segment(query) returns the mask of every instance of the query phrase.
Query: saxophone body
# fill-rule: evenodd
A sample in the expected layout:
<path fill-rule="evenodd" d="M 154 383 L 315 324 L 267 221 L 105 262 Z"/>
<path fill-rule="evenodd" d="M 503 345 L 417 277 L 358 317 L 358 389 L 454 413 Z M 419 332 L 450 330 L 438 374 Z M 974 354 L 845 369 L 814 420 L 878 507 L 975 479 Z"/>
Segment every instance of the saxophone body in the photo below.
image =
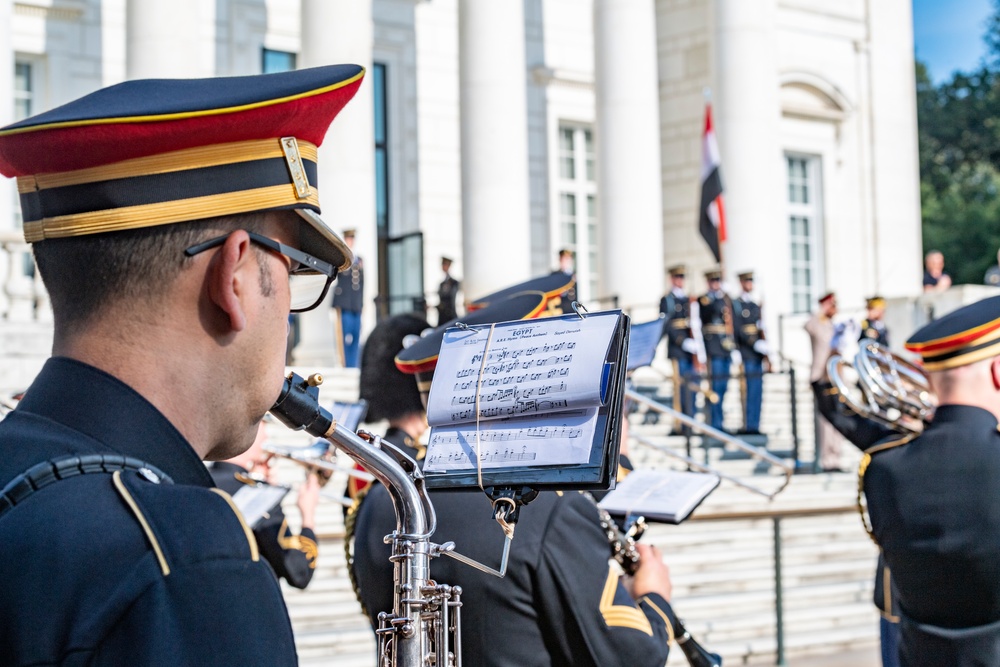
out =
<path fill-rule="evenodd" d="M 336 423 L 331 414 L 318 404 L 318 387 L 323 378 L 313 375 L 307 380 L 293 373 L 286 378 L 278 399 L 270 412 L 289 428 L 305 431 L 313 436 L 325 438 L 376 477 L 389 490 L 397 520 L 396 530 L 384 539 L 393 546 L 391 560 L 394 566 L 394 602 L 392 611 L 379 613 L 378 644 L 378 667 L 461 667 L 460 627 L 461 588 L 436 583 L 430 577 L 430 559 L 453 547 L 433 544 L 430 539 L 437 521 L 424 487 L 423 476 L 416 462 L 387 442 L 365 432 L 356 433 Z"/>

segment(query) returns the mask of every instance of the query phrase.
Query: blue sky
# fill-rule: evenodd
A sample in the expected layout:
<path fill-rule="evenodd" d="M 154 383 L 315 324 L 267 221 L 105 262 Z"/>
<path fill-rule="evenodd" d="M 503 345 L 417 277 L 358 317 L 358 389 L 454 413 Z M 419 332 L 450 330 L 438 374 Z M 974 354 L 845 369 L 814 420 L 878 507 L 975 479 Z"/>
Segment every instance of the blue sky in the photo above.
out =
<path fill-rule="evenodd" d="M 932 80 L 937 83 L 947 80 L 955 70 L 968 71 L 977 66 L 986 49 L 982 38 L 985 20 L 992 12 L 992 0 L 913 0 L 914 30 L 916 56 L 928 65 Z"/>

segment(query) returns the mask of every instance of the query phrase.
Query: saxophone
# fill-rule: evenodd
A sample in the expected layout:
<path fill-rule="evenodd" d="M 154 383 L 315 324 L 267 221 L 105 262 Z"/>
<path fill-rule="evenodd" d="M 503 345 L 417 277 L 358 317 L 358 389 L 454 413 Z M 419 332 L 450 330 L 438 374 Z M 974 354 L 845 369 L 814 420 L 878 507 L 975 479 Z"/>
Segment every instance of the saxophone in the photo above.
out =
<path fill-rule="evenodd" d="M 378 667 L 461 667 L 460 626 L 461 588 L 436 583 L 430 579 L 430 560 L 434 557 L 448 554 L 454 544 L 436 545 L 429 540 L 436 526 L 436 517 L 425 490 L 423 474 L 415 461 L 386 441 L 362 430 L 356 433 L 336 423 L 331 414 L 318 404 L 318 386 L 322 381 L 321 376 L 315 375 L 306 380 L 292 372 L 285 380 L 280 395 L 270 412 L 289 428 L 325 438 L 374 475 L 389 490 L 397 520 L 397 529 L 385 539 L 391 542 L 395 584 L 393 611 L 379 613 L 378 644 Z"/>

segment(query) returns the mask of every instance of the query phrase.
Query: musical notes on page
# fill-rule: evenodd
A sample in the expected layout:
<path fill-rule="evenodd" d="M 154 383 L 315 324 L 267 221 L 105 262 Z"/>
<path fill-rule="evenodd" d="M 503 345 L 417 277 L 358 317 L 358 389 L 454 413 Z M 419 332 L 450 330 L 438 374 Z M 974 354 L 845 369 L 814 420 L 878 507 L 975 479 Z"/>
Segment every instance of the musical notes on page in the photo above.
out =
<path fill-rule="evenodd" d="M 588 463 L 595 431 L 596 409 L 568 411 L 527 418 L 491 420 L 478 424 L 472 424 L 452 425 L 435 427 L 431 433 L 423 470 L 430 472 L 446 472 L 460 470 L 532 466 L 537 465 L 567 465 Z"/>
<path fill-rule="evenodd" d="M 500 323 L 492 331 L 487 327 L 449 330 L 445 333 L 428 401 L 428 421 L 433 426 L 507 418 L 603 405 L 606 396 L 608 375 L 605 364 L 612 335 L 619 321 L 619 315 L 595 314 L 585 319 L 570 317 Z"/>

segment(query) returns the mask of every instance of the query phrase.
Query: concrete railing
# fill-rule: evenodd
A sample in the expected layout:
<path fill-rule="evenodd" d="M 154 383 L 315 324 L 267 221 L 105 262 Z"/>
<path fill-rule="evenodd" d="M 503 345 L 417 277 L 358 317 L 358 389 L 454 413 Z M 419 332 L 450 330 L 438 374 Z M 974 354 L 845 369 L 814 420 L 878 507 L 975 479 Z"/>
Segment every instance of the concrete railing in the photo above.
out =
<path fill-rule="evenodd" d="M 47 293 L 37 272 L 34 268 L 33 259 L 30 246 L 19 231 L 1 231 L 0 236 L 0 276 L 2 276 L 2 288 L 0 288 L 0 320 L 10 322 L 51 322 L 51 312 Z"/>

